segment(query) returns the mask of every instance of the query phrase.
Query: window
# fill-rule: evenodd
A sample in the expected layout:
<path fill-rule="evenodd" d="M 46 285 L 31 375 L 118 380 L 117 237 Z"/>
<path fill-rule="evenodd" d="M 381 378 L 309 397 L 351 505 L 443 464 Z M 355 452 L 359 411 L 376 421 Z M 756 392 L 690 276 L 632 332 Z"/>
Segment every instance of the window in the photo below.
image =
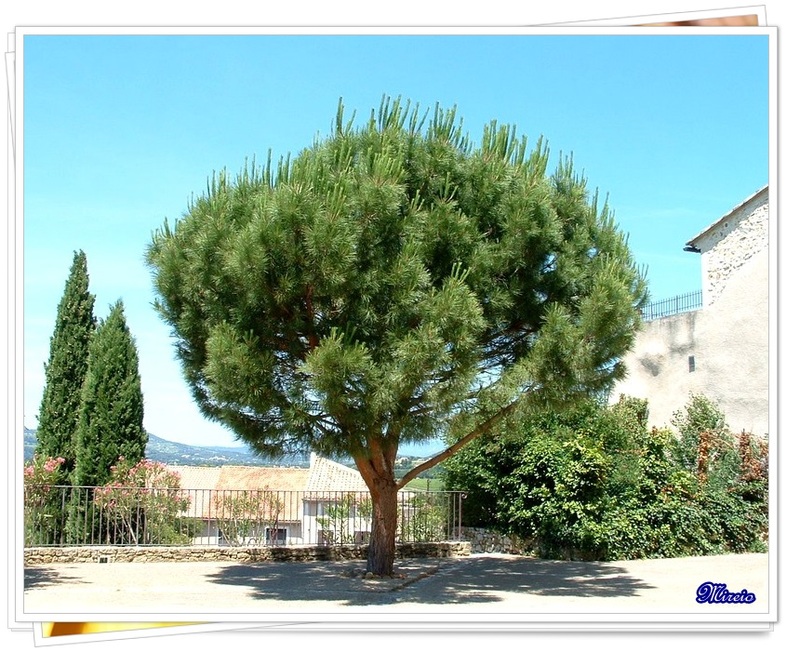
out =
<path fill-rule="evenodd" d="M 689 356 L 688 359 L 689 368 L 689 372 L 694 372 L 695 370 L 695 357 L 693 356 Z"/>
<path fill-rule="evenodd" d="M 273 545 L 286 545 L 287 541 L 287 528 L 266 528 L 264 535 L 267 543 Z"/>

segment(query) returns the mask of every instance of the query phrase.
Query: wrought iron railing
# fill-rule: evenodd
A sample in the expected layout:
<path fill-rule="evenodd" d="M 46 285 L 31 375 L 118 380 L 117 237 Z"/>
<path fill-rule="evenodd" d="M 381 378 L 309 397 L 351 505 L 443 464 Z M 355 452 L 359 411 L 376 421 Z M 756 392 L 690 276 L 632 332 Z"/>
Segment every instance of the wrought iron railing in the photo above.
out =
<path fill-rule="evenodd" d="M 371 527 L 372 504 L 368 492 L 325 492 L 183 489 L 151 489 L 139 487 L 83 487 L 47 486 L 25 486 L 24 510 L 25 546 L 110 545 L 165 546 L 285 546 L 308 545 L 336 546 L 368 544 Z M 439 491 L 400 491 L 397 503 L 397 543 L 461 541 L 462 493 Z"/>
<path fill-rule="evenodd" d="M 699 309 L 703 307 L 702 296 L 702 291 L 698 290 L 648 304 L 642 310 L 642 318 L 646 321 L 650 321 L 672 315 Z"/>

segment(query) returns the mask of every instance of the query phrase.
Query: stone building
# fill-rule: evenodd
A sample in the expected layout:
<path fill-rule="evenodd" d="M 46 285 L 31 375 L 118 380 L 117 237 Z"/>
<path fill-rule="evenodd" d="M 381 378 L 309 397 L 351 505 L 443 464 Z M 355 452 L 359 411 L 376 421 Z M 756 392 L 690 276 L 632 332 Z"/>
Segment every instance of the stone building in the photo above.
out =
<path fill-rule="evenodd" d="M 702 307 L 659 317 L 646 321 L 633 349 L 625 359 L 629 375 L 615 387 L 611 397 L 613 403 L 621 394 L 648 399 L 651 426 L 669 426 L 674 412 L 683 408 L 692 393 L 704 395 L 719 405 L 734 433 L 744 430 L 760 435 L 768 434 L 770 418 L 770 378 L 769 187 L 765 186 L 686 243 L 685 251 L 701 256 L 702 284 Z"/>

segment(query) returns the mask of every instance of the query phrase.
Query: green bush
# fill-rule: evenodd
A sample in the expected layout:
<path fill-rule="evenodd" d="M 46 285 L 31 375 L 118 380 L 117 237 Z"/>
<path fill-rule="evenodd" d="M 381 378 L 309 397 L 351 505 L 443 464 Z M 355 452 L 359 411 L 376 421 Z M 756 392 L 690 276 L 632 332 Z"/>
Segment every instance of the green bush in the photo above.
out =
<path fill-rule="evenodd" d="M 447 489 L 467 491 L 463 514 L 465 525 L 485 527 L 530 541 L 530 550 L 542 557 L 603 560 L 715 554 L 764 550 L 768 523 L 767 496 L 767 445 L 748 434 L 732 435 L 719 409 L 703 396 L 692 396 L 684 411 L 676 413 L 673 423 L 677 429 L 647 429 L 647 402 L 626 397 L 612 407 L 589 401 L 568 411 L 525 414 L 505 424 L 503 430 L 459 453 L 445 465 L 444 481 Z"/>

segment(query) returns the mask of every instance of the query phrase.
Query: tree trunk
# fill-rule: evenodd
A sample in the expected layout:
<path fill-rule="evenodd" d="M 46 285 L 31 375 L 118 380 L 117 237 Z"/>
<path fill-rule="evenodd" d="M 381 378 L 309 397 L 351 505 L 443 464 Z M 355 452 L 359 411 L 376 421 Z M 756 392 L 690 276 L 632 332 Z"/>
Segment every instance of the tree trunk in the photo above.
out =
<path fill-rule="evenodd" d="M 372 528 L 368 550 L 367 571 L 379 576 L 392 576 L 396 549 L 397 507 L 397 488 L 394 482 L 379 481 L 371 489 L 373 505 L 372 522 Z"/>
<path fill-rule="evenodd" d="M 369 490 L 372 502 L 372 522 L 370 539 L 368 550 L 366 571 L 377 576 L 392 576 L 396 545 L 396 533 L 398 517 L 397 499 L 399 488 L 394 476 L 394 462 L 396 454 L 396 446 L 380 447 L 376 438 L 371 438 L 369 456 L 355 456 L 354 461 Z"/>

